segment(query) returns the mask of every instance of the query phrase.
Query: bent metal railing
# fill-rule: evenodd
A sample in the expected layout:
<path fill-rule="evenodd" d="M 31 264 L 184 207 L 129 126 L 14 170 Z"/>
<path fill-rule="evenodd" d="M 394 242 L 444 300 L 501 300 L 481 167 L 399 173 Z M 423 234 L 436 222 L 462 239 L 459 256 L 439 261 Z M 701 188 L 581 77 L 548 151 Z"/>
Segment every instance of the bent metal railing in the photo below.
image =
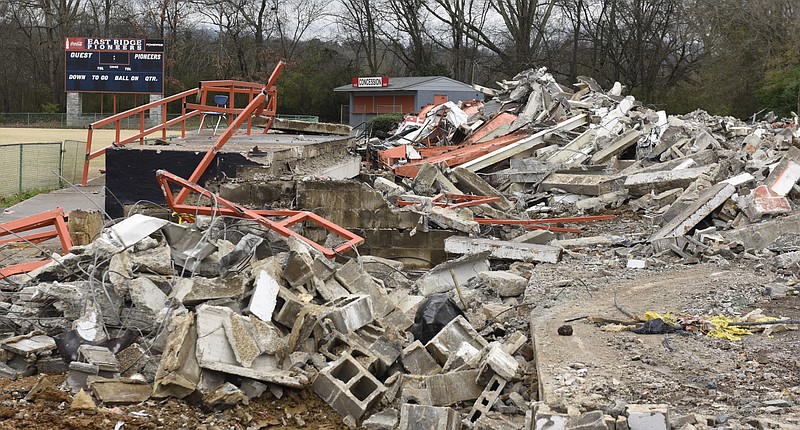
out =
<path fill-rule="evenodd" d="M 181 138 L 186 138 L 186 121 L 192 117 L 206 113 L 223 113 L 236 118 L 228 124 L 228 128 L 221 134 L 198 168 L 200 176 L 218 151 L 234 133 L 241 126 L 246 122 L 246 134 L 250 135 L 253 117 L 265 117 L 267 122 L 262 133 L 268 132 L 274 120 L 277 108 L 277 91 L 274 85 L 284 66 L 284 62 L 280 61 L 266 84 L 229 80 L 202 81 L 198 88 L 185 91 L 111 116 L 89 124 L 82 178 L 82 186 L 88 185 L 89 165 L 91 160 L 105 154 L 108 148 L 123 146 L 139 139 L 140 146 L 144 144 L 145 136 L 161 131 L 162 139 L 166 139 L 167 129 L 177 124 L 181 125 Z M 93 130 L 114 123 L 116 134 L 113 144 L 92 152 Z M 135 115 L 139 115 L 139 128 L 138 133 L 120 140 L 121 122 Z M 209 93 L 223 93 L 228 95 L 229 104 L 225 107 L 206 104 Z M 161 123 L 145 129 L 145 113 L 152 109 L 161 109 Z M 167 103 L 181 101 L 181 116 L 167 120 Z M 235 94 L 247 94 L 247 104 L 242 108 L 235 108 Z M 190 97 L 200 95 L 200 104 L 186 101 Z M 192 175 L 191 181 L 196 181 L 198 175 Z"/>

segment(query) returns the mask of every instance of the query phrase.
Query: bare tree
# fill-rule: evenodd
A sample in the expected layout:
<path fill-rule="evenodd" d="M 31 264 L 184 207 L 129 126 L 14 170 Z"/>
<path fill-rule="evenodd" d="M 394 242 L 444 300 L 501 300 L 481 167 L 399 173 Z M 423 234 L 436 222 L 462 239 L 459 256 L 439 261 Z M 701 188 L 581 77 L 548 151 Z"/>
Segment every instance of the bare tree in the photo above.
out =
<path fill-rule="evenodd" d="M 374 75 L 378 73 L 387 53 L 386 42 L 381 36 L 380 22 L 385 19 L 378 0 L 340 0 L 342 8 L 337 18 L 337 24 L 345 38 L 349 38 L 356 47 L 357 60 L 359 60 L 362 53 L 367 72 Z M 357 61 L 360 67 L 361 61 Z"/>

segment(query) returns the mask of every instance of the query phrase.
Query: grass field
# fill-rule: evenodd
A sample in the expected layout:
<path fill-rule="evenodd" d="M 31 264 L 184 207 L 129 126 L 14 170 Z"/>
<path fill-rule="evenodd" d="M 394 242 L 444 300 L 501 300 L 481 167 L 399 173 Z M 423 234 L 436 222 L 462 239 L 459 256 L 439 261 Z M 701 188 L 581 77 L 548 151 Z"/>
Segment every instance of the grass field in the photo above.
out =
<path fill-rule="evenodd" d="M 0 145 L 9 144 L 39 142 L 55 142 L 67 140 L 73 140 L 85 142 L 87 138 L 87 129 L 59 129 L 37 128 L 0 128 Z M 93 131 L 93 151 L 110 145 L 115 139 L 115 129 L 99 129 Z M 136 130 L 121 130 L 120 134 L 121 138 L 126 138 L 139 132 Z M 153 137 L 160 137 L 160 132 L 153 133 Z M 178 134 L 174 132 L 168 132 L 168 134 Z"/>
<path fill-rule="evenodd" d="M 5 127 L 0 129 L 0 145 L 6 145 L 20 143 L 55 142 L 71 141 L 64 145 L 64 170 L 82 171 L 84 155 L 86 148 L 87 129 L 37 128 L 27 128 Z M 116 140 L 116 131 L 112 129 L 98 129 L 93 131 L 92 142 L 92 150 L 96 151 L 106 147 Z M 89 164 L 89 179 L 100 177 L 100 171 L 105 168 L 105 155 L 93 159 Z M 139 130 L 120 130 L 120 138 L 126 138 L 137 134 Z M 167 136 L 180 136 L 180 131 L 167 131 Z M 161 131 L 151 134 L 151 138 L 161 138 Z M 80 164 L 73 167 L 74 163 Z M 9 193 L 3 191 L 4 195 Z"/>

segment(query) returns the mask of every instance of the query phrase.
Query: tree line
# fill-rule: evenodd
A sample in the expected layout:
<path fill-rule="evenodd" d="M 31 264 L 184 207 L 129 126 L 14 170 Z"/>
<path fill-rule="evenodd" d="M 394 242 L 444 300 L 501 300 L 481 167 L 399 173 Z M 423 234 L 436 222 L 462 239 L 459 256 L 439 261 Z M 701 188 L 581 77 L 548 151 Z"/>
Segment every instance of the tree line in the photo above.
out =
<path fill-rule="evenodd" d="M 0 94 L 3 112 L 65 111 L 63 39 L 68 36 L 158 38 L 166 40 L 165 91 L 168 95 L 196 86 L 200 80 L 235 79 L 264 82 L 279 58 L 289 63 L 279 81 L 279 113 L 317 115 L 326 120 L 338 121 L 347 97 L 331 91 L 356 76 L 448 76 L 461 81 L 495 87 L 495 82 L 532 67 L 546 66 L 562 84 L 572 84 L 578 76 L 590 76 L 606 89 L 618 80 L 640 101 L 675 114 L 702 108 L 712 113 L 746 118 L 761 110 L 772 110 L 782 117 L 800 109 L 800 3 L 795 0 L 259 0 L 5 0 L 0 3 L 0 28 L 4 37 L 0 49 Z M 86 98 L 84 111 L 99 111 L 100 95 Z"/>

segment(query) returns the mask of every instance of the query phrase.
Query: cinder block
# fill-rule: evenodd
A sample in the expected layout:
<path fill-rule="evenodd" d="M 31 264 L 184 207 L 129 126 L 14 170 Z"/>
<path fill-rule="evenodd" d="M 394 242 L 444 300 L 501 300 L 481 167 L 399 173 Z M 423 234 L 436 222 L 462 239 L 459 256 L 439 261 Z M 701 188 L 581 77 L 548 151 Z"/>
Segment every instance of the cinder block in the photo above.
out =
<path fill-rule="evenodd" d="M 425 383 L 428 389 L 432 403 L 436 406 L 447 406 L 458 402 L 467 401 L 472 401 L 479 398 L 484 388 L 476 383 L 478 374 L 478 370 L 461 371 L 451 372 L 444 374 L 429 376 L 425 378 Z"/>
<path fill-rule="evenodd" d="M 325 318 L 333 323 L 334 327 L 341 333 L 350 333 L 357 330 L 373 321 L 373 310 L 371 298 L 366 295 L 348 295 L 350 296 L 341 297 L 325 305 L 333 309 Z"/>
<path fill-rule="evenodd" d="M 469 421 L 474 422 L 482 416 L 485 416 L 496 402 L 507 383 L 505 379 L 501 378 L 497 375 L 494 375 L 489 381 L 481 395 L 474 404 L 468 416 Z"/>
<path fill-rule="evenodd" d="M 669 413 L 669 407 L 665 404 L 628 404 L 626 411 L 630 430 L 670 430 Z"/>
<path fill-rule="evenodd" d="M 285 288 L 281 287 L 279 290 L 276 302 L 275 310 L 272 319 L 288 328 L 292 328 L 298 316 L 306 305 L 299 300 L 292 292 Z"/>
<path fill-rule="evenodd" d="M 398 430 L 459 430 L 461 426 L 458 413 L 454 410 L 450 408 L 411 404 L 402 404 L 400 415 L 400 422 Z"/>
<path fill-rule="evenodd" d="M 402 351 L 402 363 L 407 372 L 418 375 L 432 375 L 440 372 L 442 368 L 427 351 L 420 341 L 416 340 Z"/>
<path fill-rule="evenodd" d="M 334 409 L 345 417 L 351 417 L 357 421 L 361 419 L 367 411 L 378 402 L 386 390 L 385 386 L 351 356 L 345 353 L 337 360 L 320 372 L 312 385 L 313 390 Z"/>
<path fill-rule="evenodd" d="M 303 285 L 307 282 L 314 276 L 313 265 L 313 260 L 307 249 L 303 250 L 301 247 L 299 252 L 291 252 L 288 262 L 284 268 L 283 275 L 284 279 L 293 287 L 298 287 Z"/>
<path fill-rule="evenodd" d="M 355 260 L 351 260 L 338 269 L 335 275 L 336 280 L 346 289 L 353 294 L 362 294 L 371 296 L 376 318 L 386 315 L 394 309 L 395 305 L 384 288 L 380 285 L 365 271 L 361 268 Z"/>
<path fill-rule="evenodd" d="M 486 340 L 477 333 L 477 332 L 463 316 L 458 316 L 449 323 L 433 338 L 426 344 L 426 348 L 437 361 L 441 364 L 445 364 L 450 356 L 460 350 L 464 352 L 464 342 L 475 351 L 472 355 L 476 354 L 488 344 Z M 465 362 L 470 357 L 464 357 Z"/>

